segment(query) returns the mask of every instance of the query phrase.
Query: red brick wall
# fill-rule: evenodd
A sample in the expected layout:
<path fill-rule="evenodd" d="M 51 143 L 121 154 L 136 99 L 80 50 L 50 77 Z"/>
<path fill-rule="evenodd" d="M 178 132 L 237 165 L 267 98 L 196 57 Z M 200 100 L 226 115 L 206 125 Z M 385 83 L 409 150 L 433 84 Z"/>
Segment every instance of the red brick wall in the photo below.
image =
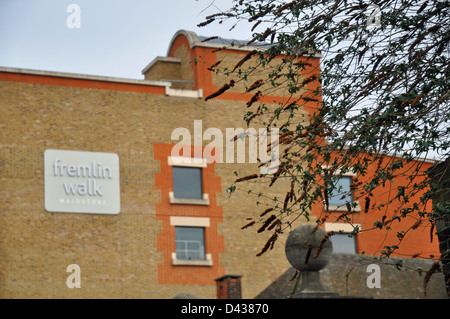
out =
<path fill-rule="evenodd" d="M 155 189 L 161 190 L 161 202 L 156 205 L 156 219 L 162 221 L 162 233 L 157 235 L 157 250 L 162 252 L 164 257 L 164 263 L 158 266 L 158 282 L 161 284 L 178 284 L 187 285 L 191 284 L 206 285 L 215 285 L 214 279 L 225 274 L 225 267 L 219 265 L 219 254 L 224 251 L 224 239 L 218 232 L 218 223 L 223 222 L 223 216 L 222 207 L 216 205 L 216 193 L 221 193 L 221 184 L 220 177 L 215 176 L 214 164 L 209 164 L 203 170 L 203 192 L 209 194 L 210 205 L 204 206 L 195 205 L 169 204 L 169 192 L 173 191 L 172 180 L 172 170 L 168 163 L 167 159 L 171 155 L 171 151 L 174 144 L 154 144 L 154 155 L 155 159 L 160 161 L 160 172 L 155 174 Z M 175 227 L 170 225 L 170 216 L 210 217 L 210 227 L 205 227 L 205 249 L 207 253 L 212 255 L 213 266 L 172 266 L 171 253 L 175 251 Z M 194 154 L 194 147 L 192 147 L 191 154 Z"/>
<path fill-rule="evenodd" d="M 242 299 L 241 284 L 241 276 L 226 275 L 216 279 L 217 285 L 217 299 Z"/>
<path fill-rule="evenodd" d="M 438 257 L 439 253 L 438 241 L 435 233 L 431 234 L 431 225 L 426 218 L 422 218 L 422 223 L 414 230 L 408 231 L 400 244 L 397 236 L 397 232 L 409 230 L 420 218 L 416 211 L 401 219 L 401 223 L 397 220 L 386 225 L 381 229 L 374 227 L 375 221 L 389 221 L 395 216 L 400 216 L 403 208 L 411 207 L 415 203 L 420 203 L 420 197 L 425 193 L 426 189 L 420 191 L 412 197 L 407 204 L 402 204 L 399 200 L 395 200 L 390 204 L 378 209 L 379 204 L 387 203 L 397 195 L 399 186 L 407 186 L 412 187 L 413 183 L 420 183 L 425 177 L 426 171 L 434 164 L 426 162 L 413 161 L 409 163 L 399 158 L 394 158 L 386 156 L 382 163 L 383 167 L 397 160 L 402 160 L 404 166 L 398 171 L 393 179 L 393 183 L 386 181 L 385 185 L 376 188 L 370 197 L 370 206 L 368 212 L 364 213 L 365 203 L 364 196 L 358 200 L 362 211 L 347 214 L 352 224 L 361 224 L 362 233 L 357 234 L 357 249 L 360 254 L 377 255 L 388 246 L 398 245 L 399 249 L 393 254 L 402 257 L 410 257 L 414 255 L 418 257 L 427 258 L 431 256 Z M 320 218 L 326 218 L 328 222 L 344 222 L 342 215 L 347 212 L 343 211 L 330 213 L 325 211 L 323 205 L 317 205 L 313 210 L 312 214 Z M 373 163 L 368 168 L 365 176 L 355 176 L 363 185 L 376 174 L 378 163 Z M 418 166 L 419 172 L 412 183 L 409 179 Z M 431 200 L 426 207 L 420 207 L 421 210 L 431 212 Z M 360 191 L 355 190 L 354 195 L 361 196 Z"/>

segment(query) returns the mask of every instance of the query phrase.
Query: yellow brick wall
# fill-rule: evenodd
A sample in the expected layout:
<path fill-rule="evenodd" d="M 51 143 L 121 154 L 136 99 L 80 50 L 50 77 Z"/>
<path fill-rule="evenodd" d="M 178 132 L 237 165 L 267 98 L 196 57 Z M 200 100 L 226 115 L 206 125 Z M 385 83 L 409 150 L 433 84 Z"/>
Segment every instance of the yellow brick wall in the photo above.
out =
<path fill-rule="evenodd" d="M 146 80 L 151 80 L 158 81 L 163 79 L 166 80 L 173 80 L 182 79 L 179 71 L 180 67 L 180 61 L 177 62 L 173 61 L 161 61 L 157 60 L 152 67 L 147 70 L 144 76 Z"/>
<path fill-rule="evenodd" d="M 268 63 L 263 68 L 257 54 L 253 54 L 250 58 L 239 67 L 242 73 L 240 77 L 233 74 L 227 76 L 223 76 L 231 71 L 250 53 L 246 51 L 237 52 L 233 51 L 219 51 L 217 54 L 217 60 L 221 63 L 216 67 L 219 72 L 213 73 L 212 83 L 218 87 L 220 87 L 227 83 L 232 79 L 235 81 L 235 85 L 228 92 L 240 93 L 244 92 L 253 85 L 256 81 L 274 78 L 274 83 L 267 83 L 251 91 L 252 95 L 259 91 L 269 96 L 287 96 L 286 87 L 287 78 L 285 76 L 275 79 L 274 76 L 269 77 L 270 74 L 285 74 L 289 72 L 289 63 L 283 63 L 281 58 L 273 58 L 270 63 Z M 298 76 L 297 80 L 300 84 L 304 77 Z M 304 93 L 306 90 L 302 87 L 297 94 Z M 282 83 L 282 86 L 275 86 Z M 295 67 L 290 66 L 295 70 Z M 243 79 L 245 74 L 245 81 Z"/>
<path fill-rule="evenodd" d="M 203 129 L 217 127 L 225 132 L 225 128 L 245 127 L 245 123 L 241 120 L 246 108 L 244 102 L 217 100 L 205 102 L 201 99 L 185 98 L 143 93 L 87 88 L 2 81 L 0 85 L 0 175 L 2 190 L 0 194 L 0 298 L 171 298 L 182 291 L 192 293 L 201 298 L 215 298 L 215 283 L 203 286 L 158 284 L 158 265 L 163 264 L 162 255 L 156 248 L 156 235 L 162 231 L 161 222 L 155 219 L 155 205 L 161 201 L 161 194 L 154 186 L 155 173 L 159 172 L 159 162 L 154 160 L 153 143 L 177 143 L 170 139 L 172 130 L 178 127 L 187 127 L 192 133 L 194 120 L 203 120 Z M 120 160 L 121 212 L 117 215 L 95 215 L 46 212 L 44 208 L 44 153 L 45 149 L 60 149 L 118 153 Z M 266 235 L 256 235 L 256 229 L 241 230 L 246 218 L 257 216 L 262 209 L 256 207 L 254 198 L 249 198 L 242 192 L 237 192 L 229 198 L 225 190 L 235 180 L 234 171 L 244 174 L 248 164 L 215 164 L 215 172 L 222 180 L 222 193 L 218 195 L 217 204 L 223 208 L 223 223 L 219 224 L 219 233 L 224 236 L 225 252 L 220 255 L 220 265 L 225 267 L 227 274 L 242 275 L 243 298 L 254 297 L 287 269 L 288 264 L 284 255 L 284 239 L 280 238 L 273 251 L 260 257 L 255 257 L 267 239 Z M 69 264 L 78 264 L 81 268 L 81 288 L 69 289 L 66 285 L 67 274 L 66 269 Z"/>

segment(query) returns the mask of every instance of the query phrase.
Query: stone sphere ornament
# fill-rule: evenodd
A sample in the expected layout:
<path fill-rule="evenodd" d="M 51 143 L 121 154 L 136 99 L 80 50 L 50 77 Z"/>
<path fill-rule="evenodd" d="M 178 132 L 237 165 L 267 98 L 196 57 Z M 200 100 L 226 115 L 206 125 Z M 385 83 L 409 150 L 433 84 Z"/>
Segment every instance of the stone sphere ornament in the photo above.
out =
<path fill-rule="evenodd" d="M 333 248 L 332 242 L 329 238 L 323 243 L 319 255 L 315 258 L 314 258 L 320 243 L 326 234 L 327 234 L 325 230 L 312 224 L 305 224 L 300 226 L 299 226 L 289 233 L 285 246 L 285 253 L 288 260 L 294 268 L 300 271 L 319 271 L 327 266 L 332 256 Z"/>

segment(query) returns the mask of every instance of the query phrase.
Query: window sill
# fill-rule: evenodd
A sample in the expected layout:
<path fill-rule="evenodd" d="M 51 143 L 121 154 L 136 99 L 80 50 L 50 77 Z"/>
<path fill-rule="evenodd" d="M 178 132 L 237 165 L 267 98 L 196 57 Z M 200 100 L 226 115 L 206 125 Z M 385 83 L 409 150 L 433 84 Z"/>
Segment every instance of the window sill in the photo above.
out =
<path fill-rule="evenodd" d="M 172 265 L 177 266 L 212 266 L 213 264 L 211 254 L 207 254 L 205 255 L 206 259 L 204 260 L 193 260 L 177 259 L 176 254 L 174 251 L 171 255 L 172 261 Z"/>
<path fill-rule="evenodd" d="M 170 204 L 178 204 L 197 205 L 210 205 L 210 202 L 208 194 L 203 194 L 203 199 L 197 199 L 179 198 L 175 198 L 173 192 L 169 192 L 169 200 Z"/>
<path fill-rule="evenodd" d="M 347 206 L 345 205 L 329 205 L 328 208 L 328 212 L 348 212 Z M 358 202 L 353 203 L 357 205 L 353 207 L 351 207 L 351 211 L 352 213 L 361 212 L 361 208 Z M 324 210 L 327 210 L 327 208 L 325 204 L 324 205 Z"/>

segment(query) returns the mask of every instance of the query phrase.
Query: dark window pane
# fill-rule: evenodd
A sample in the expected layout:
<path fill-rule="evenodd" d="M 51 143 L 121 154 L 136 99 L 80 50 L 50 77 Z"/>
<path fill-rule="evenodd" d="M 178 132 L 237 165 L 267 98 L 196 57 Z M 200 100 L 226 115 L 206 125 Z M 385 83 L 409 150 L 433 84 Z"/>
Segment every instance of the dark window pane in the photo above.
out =
<path fill-rule="evenodd" d="M 352 195 L 350 187 L 352 182 L 352 177 L 350 176 L 345 176 L 341 178 L 337 181 L 337 183 L 336 188 L 333 190 L 329 199 L 329 204 L 332 205 L 340 205 L 338 206 L 345 205 L 348 201 L 348 203 L 352 203 L 353 202 Z"/>
<path fill-rule="evenodd" d="M 204 228 L 200 227 L 179 227 L 175 227 L 176 245 L 176 253 L 177 259 L 198 260 L 205 260 Z"/>
<path fill-rule="evenodd" d="M 333 252 L 342 253 L 348 253 L 352 254 L 357 253 L 356 240 L 356 236 L 349 237 L 349 235 L 344 233 L 345 234 L 334 234 L 331 238 L 333 246 Z"/>
<path fill-rule="evenodd" d="M 189 167 L 173 166 L 173 180 L 174 198 L 198 199 L 203 199 L 202 180 L 202 168 L 193 167 Z"/>

